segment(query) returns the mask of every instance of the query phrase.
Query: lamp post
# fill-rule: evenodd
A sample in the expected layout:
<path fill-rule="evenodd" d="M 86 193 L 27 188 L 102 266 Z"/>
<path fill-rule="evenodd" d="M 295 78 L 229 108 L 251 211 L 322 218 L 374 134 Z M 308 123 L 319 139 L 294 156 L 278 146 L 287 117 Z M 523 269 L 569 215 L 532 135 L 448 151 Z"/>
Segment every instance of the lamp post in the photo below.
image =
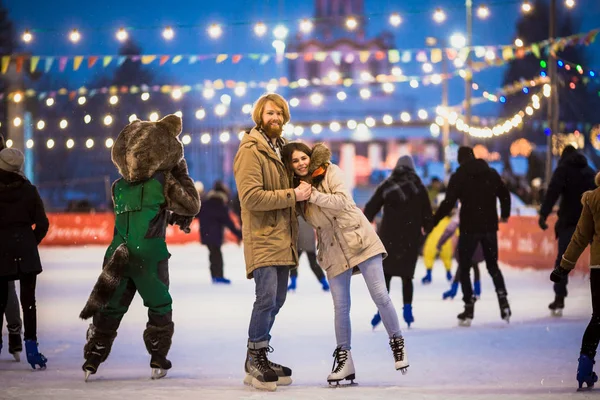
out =
<path fill-rule="evenodd" d="M 441 106 L 446 110 L 449 108 L 449 83 L 447 78 L 448 70 L 448 60 L 446 55 L 447 41 L 433 37 L 427 37 L 426 42 L 427 46 L 436 46 L 438 43 L 442 49 L 442 55 L 441 62 L 443 79 L 442 80 L 442 97 Z M 442 127 L 442 148 L 444 164 L 444 170 L 447 177 L 450 172 L 450 161 L 447 154 L 447 150 L 449 146 L 450 136 L 450 126 L 448 118 L 444 118 L 444 123 Z"/>
<path fill-rule="evenodd" d="M 464 106 L 465 112 L 465 123 L 470 127 L 472 113 L 471 109 L 472 89 L 472 59 L 471 55 L 473 38 L 472 30 L 473 22 L 473 5 L 472 0 L 466 0 L 466 17 L 467 39 L 466 45 L 468 50 L 466 61 L 467 70 L 465 80 L 465 102 Z M 470 136 L 466 133 L 463 137 L 463 146 L 470 146 Z"/>
<path fill-rule="evenodd" d="M 545 187 L 547 188 L 549 183 L 552 171 L 553 151 L 553 137 L 558 133 L 559 115 L 558 89 L 557 84 L 557 61 L 555 55 L 551 50 L 548 57 L 548 74 L 550 81 L 551 91 L 548 106 L 548 127 L 550 131 L 547 137 L 546 162 L 545 165 Z M 551 0 L 550 3 L 549 40 L 551 49 L 554 42 L 556 31 L 556 0 Z"/>

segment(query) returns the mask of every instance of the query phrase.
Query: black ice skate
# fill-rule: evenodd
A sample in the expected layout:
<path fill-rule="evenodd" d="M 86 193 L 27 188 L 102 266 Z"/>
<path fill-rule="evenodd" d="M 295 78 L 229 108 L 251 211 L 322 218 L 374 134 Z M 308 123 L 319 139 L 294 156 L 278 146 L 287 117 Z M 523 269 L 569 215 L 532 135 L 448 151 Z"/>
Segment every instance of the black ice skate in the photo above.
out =
<path fill-rule="evenodd" d="M 160 326 L 148 325 L 143 335 L 144 342 L 147 350 L 151 357 L 150 366 L 152 370 L 151 373 L 151 380 L 160 379 L 167 375 L 167 372 L 172 366 L 171 362 L 166 358 L 172 343 L 172 338 L 174 331 L 174 325 L 172 321 L 166 325 Z"/>
<path fill-rule="evenodd" d="M 86 334 L 87 338 L 87 342 L 84 347 L 84 355 L 85 361 L 82 366 L 85 381 L 87 382 L 90 376 L 96 373 L 100 364 L 105 361 L 110 353 L 114 340 L 117 334 L 116 331 L 107 329 L 98 329 L 94 324 L 90 324 Z"/>
<path fill-rule="evenodd" d="M 564 298 L 563 296 L 559 296 L 557 295 L 552 303 L 549 304 L 548 308 L 550 309 L 551 315 L 551 316 L 556 317 L 562 317 L 563 313 L 564 305 Z"/>
<path fill-rule="evenodd" d="M 459 326 L 469 327 L 471 324 L 472 320 L 474 317 L 474 303 L 465 303 L 465 310 L 461 313 L 457 315 Z"/>
<path fill-rule="evenodd" d="M 261 390 L 275 391 L 277 387 L 278 377 L 277 373 L 271 368 L 267 355 L 269 351 L 268 347 L 257 349 L 248 349 L 244 367 L 246 375 L 243 382 L 245 384 Z"/>
<path fill-rule="evenodd" d="M 501 318 L 507 322 L 508 323 L 510 322 L 510 318 L 512 314 L 511 311 L 507 298 L 507 296 L 505 292 L 499 292 L 498 295 L 498 299 L 500 310 Z"/>
<path fill-rule="evenodd" d="M 292 376 L 292 370 L 288 367 L 269 361 L 269 365 L 272 370 L 277 374 L 278 378 L 277 383 L 276 381 L 277 386 L 284 386 L 291 385 L 292 381 L 291 374 Z"/>
<path fill-rule="evenodd" d="M 162 378 L 167 375 L 167 371 L 172 367 L 172 363 L 165 357 L 154 353 L 151 357 L 150 366 L 152 368 L 151 379 L 158 379 Z"/>
<path fill-rule="evenodd" d="M 9 333 L 8 338 L 9 343 L 8 348 L 10 354 L 12 355 L 16 362 L 20 362 L 20 353 L 22 352 L 23 348 L 22 342 L 20 334 L 16 333 Z"/>
<path fill-rule="evenodd" d="M 331 388 L 332 387 L 349 386 L 358 385 L 354 382 L 355 376 L 355 370 L 352 357 L 350 350 L 343 350 L 339 347 L 335 349 L 333 354 L 334 360 L 332 368 L 332 372 L 328 375 L 327 380 Z M 344 380 L 349 380 L 351 384 L 340 385 L 340 381 Z"/>

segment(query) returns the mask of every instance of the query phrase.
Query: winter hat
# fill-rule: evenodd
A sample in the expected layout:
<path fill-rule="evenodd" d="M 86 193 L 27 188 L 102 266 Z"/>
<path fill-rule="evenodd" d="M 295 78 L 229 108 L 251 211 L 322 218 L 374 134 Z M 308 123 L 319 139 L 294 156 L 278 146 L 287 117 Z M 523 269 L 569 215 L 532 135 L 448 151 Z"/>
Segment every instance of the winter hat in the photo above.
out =
<path fill-rule="evenodd" d="M 572 154 L 577 152 L 577 150 L 574 146 L 570 145 L 568 145 L 564 147 L 560 157 L 560 161 L 564 160 L 565 159 Z"/>
<path fill-rule="evenodd" d="M 463 146 L 461 146 L 458 150 L 457 156 L 457 160 L 460 166 L 461 165 L 470 160 L 475 158 L 473 150 L 471 147 Z"/>
<path fill-rule="evenodd" d="M 415 168 L 414 162 L 412 157 L 409 155 L 402 155 L 398 160 L 396 165 L 394 169 L 398 170 L 402 167 L 406 167 L 414 170 Z"/>
<path fill-rule="evenodd" d="M 24 162 L 24 155 L 20 150 L 11 148 L 6 148 L 0 151 L 0 169 L 9 172 L 13 172 L 25 177 L 23 170 Z"/>

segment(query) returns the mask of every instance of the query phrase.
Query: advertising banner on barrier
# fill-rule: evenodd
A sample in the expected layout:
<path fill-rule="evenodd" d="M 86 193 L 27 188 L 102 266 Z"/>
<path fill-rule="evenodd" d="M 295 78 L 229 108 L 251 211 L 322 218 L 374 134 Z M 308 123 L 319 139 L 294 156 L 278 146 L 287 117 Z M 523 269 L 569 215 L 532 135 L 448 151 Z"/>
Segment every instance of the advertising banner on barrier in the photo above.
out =
<path fill-rule="evenodd" d="M 501 262 L 517 267 L 541 269 L 550 269 L 554 266 L 557 250 L 557 243 L 554 232 L 555 215 L 547 219 L 549 227 L 545 232 L 540 229 L 537 222 L 537 217 L 516 216 L 510 218 L 508 223 L 500 225 L 498 236 L 499 258 Z M 114 230 L 114 217 L 112 213 L 52 213 L 48 215 L 50 222 L 49 231 L 41 246 L 49 246 L 108 245 L 112 239 Z M 172 244 L 178 244 L 199 242 L 199 221 L 194 218 L 190 234 L 185 234 L 176 226 L 167 226 L 167 243 Z M 589 247 L 583 254 L 577 265 L 577 269 L 586 269 L 589 265 Z M 236 242 L 236 237 L 226 229 L 225 240 L 229 242 Z M 238 217 L 232 214 L 232 218 L 239 225 Z"/>

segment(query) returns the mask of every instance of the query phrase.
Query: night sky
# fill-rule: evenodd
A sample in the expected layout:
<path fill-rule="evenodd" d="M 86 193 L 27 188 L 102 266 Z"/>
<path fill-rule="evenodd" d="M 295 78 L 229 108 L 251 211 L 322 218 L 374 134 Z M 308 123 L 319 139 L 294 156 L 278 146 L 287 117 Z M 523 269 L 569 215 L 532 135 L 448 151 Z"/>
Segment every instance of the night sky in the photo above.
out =
<path fill-rule="evenodd" d="M 115 31 L 124 25 L 146 54 L 194 54 L 217 53 L 273 52 L 271 31 L 276 22 L 283 22 L 291 32 L 297 31 L 297 19 L 313 16 L 314 1 L 310 0 L 231 0 L 223 1 L 183 0 L 167 2 L 163 0 L 127 1 L 106 0 L 102 1 L 61 0 L 57 2 L 30 0 L 10 0 L 4 2 L 19 34 L 28 28 L 34 31 L 35 40 L 21 49 L 36 55 L 116 55 L 120 44 L 115 38 Z M 458 0 L 421 0 L 415 1 L 365 0 L 365 13 L 370 16 L 367 23 L 367 37 L 373 37 L 386 28 L 395 34 L 397 48 L 424 49 L 425 38 L 432 34 L 448 37 L 454 32 L 466 33 L 464 4 Z M 282 70 L 273 61 L 261 66 L 255 61 L 244 60 L 235 66 L 229 62 L 217 66 L 213 60 L 196 63 L 192 66 L 184 65 L 152 67 L 160 83 L 194 84 L 206 79 L 262 80 L 278 76 Z M 520 14 L 520 1 L 492 1 L 491 15 L 485 22 L 474 18 L 474 45 L 511 44 L 515 37 L 515 22 Z M 600 0 L 578 0 L 574 11 L 583 32 L 600 26 Z M 57 80 L 72 89 L 87 83 L 96 74 L 107 74 L 106 70 L 96 67 L 91 72 L 84 68 L 77 72 L 56 73 Z M 504 68 L 492 68 L 475 76 L 475 80 L 490 91 L 500 87 Z M 431 106 L 439 103 L 439 87 L 412 93 L 422 97 L 418 102 Z M 450 103 L 459 103 L 464 96 L 463 83 L 460 78 L 454 78 L 451 83 Z M 176 28 L 175 37 L 170 43 L 162 39 L 161 32 L 166 25 L 178 26 L 191 25 L 196 28 Z M 269 34 L 257 39 L 252 32 L 252 25 L 260 19 L 269 25 Z M 222 24 L 224 32 L 220 39 L 215 40 L 208 37 L 205 29 L 213 22 Z M 449 17 L 442 25 L 435 24 L 430 16 L 436 7 L 444 7 Z M 404 22 L 397 28 L 391 27 L 386 20 L 392 11 L 400 12 Z M 593 55 L 593 67 L 600 71 L 600 43 L 595 43 L 588 52 Z M 71 44 L 66 35 L 73 28 L 78 28 L 83 36 L 79 44 Z M 496 104 L 476 107 L 474 113 L 496 114 Z M 419 65 L 414 61 L 411 65 L 400 65 L 406 73 L 419 72 Z M 558 0 L 559 8 L 564 9 L 563 0 Z M 406 84 L 401 90 L 411 90 Z"/>

